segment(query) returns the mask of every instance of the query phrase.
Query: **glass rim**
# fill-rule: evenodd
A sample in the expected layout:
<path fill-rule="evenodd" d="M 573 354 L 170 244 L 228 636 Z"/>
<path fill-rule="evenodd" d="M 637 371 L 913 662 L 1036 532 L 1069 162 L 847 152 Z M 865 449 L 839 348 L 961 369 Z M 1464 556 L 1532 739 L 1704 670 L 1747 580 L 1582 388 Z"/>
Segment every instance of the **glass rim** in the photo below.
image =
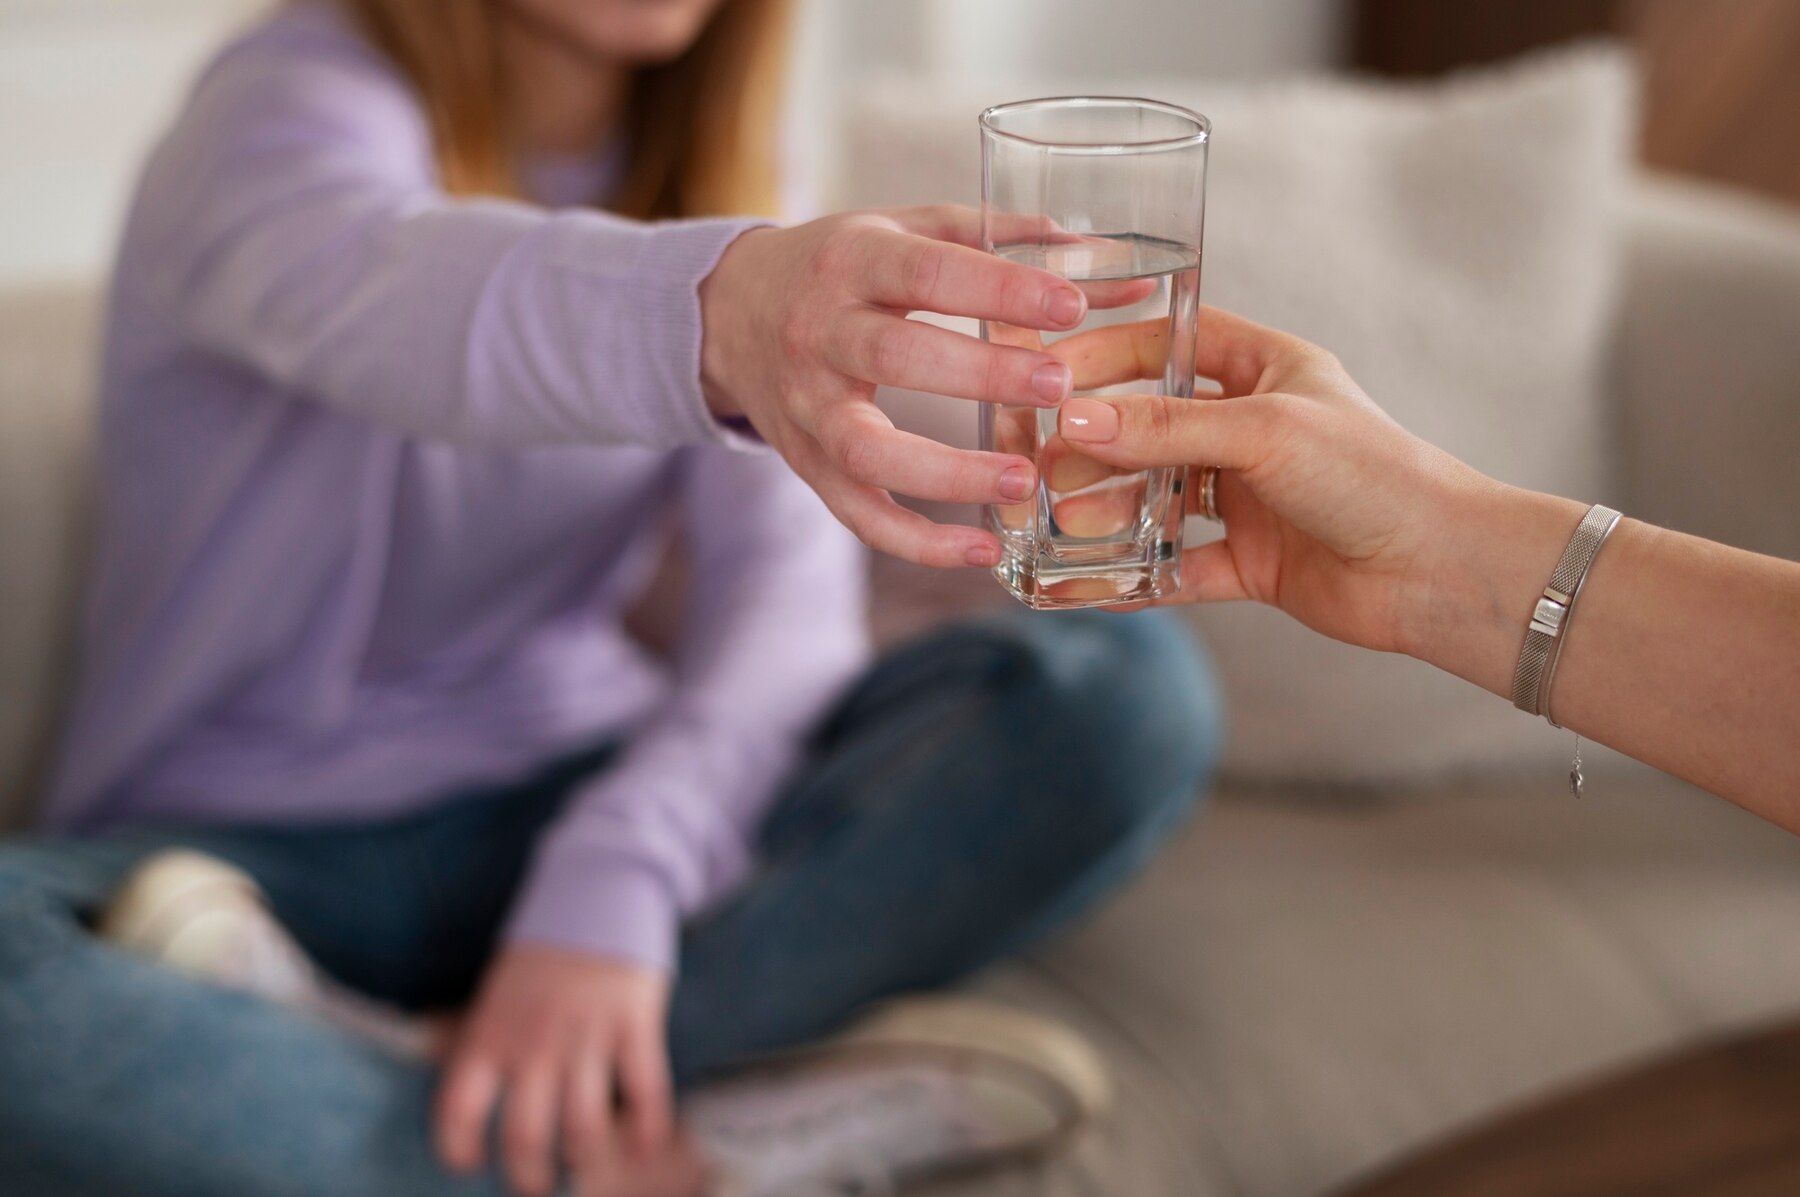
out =
<path fill-rule="evenodd" d="M 1207 144 L 1212 130 L 1211 119 L 1188 108 L 1167 102 L 1128 96 L 1055 96 L 1009 102 L 989 107 L 980 113 L 979 123 L 984 135 L 1054 153 L 1101 155 L 1165 151 Z M 1034 110 L 1076 108 L 1133 108 L 1152 111 L 1191 122 L 1194 127 L 1190 133 L 1178 136 L 1104 142 L 1064 142 L 1030 137 L 1001 128 L 996 123 L 996 119 Z"/>

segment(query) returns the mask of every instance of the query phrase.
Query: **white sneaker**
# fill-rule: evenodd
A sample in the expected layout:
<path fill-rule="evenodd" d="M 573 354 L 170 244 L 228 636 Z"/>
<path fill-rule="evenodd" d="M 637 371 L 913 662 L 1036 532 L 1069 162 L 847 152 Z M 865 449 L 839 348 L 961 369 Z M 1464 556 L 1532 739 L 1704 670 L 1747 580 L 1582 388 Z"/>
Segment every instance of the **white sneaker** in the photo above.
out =
<path fill-rule="evenodd" d="M 260 890 L 248 875 L 220 859 L 180 848 L 149 856 L 125 880 L 102 913 L 96 930 L 101 938 L 178 971 L 255 994 L 282 1005 L 307 1012 L 394 1051 L 410 1055 L 427 1055 L 430 1037 L 427 1023 L 355 993 L 325 976 L 271 914 Z"/>
<path fill-rule="evenodd" d="M 1111 1105 L 1110 1079 L 1097 1052 L 1072 1031 L 1051 1021 L 970 999 L 914 998 L 891 1003 L 842 1037 L 774 1057 L 692 1095 L 683 1104 L 684 1123 L 723 1180 L 721 1192 L 732 1197 L 801 1197 L 807 1195 L 884 1193 L 916 1177 L 1044 1150 Z"/>

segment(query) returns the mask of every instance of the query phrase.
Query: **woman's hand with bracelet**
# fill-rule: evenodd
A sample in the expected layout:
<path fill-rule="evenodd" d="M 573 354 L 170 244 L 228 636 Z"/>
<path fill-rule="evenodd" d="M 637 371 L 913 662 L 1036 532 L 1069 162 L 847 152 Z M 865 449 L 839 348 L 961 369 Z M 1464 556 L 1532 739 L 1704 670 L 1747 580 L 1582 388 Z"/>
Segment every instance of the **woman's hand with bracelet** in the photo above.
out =
<path fill-rule="evenodd" d="M 869 546 L 893 555 L 933 566 L 994 565 L 999 543 L 983 529 L 935 524 L 899 506 L 888 492 L 952 503 L 1015 503 L 1034 493 L 1036 470 L 1027 456 L 958 450 L 895 428 L 872 401 L 877 384 L 998 403 L 1051 407 L 1070 393 L 1069 369 L 1046 350 L 997 344 L 904 318 L 913 310 L 994 320 L 1025 329 L 1064 332 L 1083 320 L 1089 301 L 1080 289 L 1049 272 L 1007 262 L 979 250 L 980 216 L 972 209 L 946 206 L 839 215 L 788 229 L 755 229 L 733 242 L 702 286 L 702 384 L 715 416 L 742 416 Z"/>
<path fill-rule="evenodd" d="M 1187 550 L 1181 593 L 1163 602 L 1254 600 L 1278 607 L 1308 626 L 1333 638 L 1384 651 L 1416 651 L 1416 632 L 1429 625 L 1446 509 L 1473 503 L 1496 484 L 1402 429 L 1372 402 L 1331 354 L 1298 339 L 1210 307 L 1201 314 L 1197 370 L 1220 383 L 1220 395 L 1192 400 L 1145 395 L 1071 400 L 1062 409 L 1059 431 L 1069 450 L 1121 469 L 1174 465 L 1218 467 L 1217 508 L 1228 530 L 1227 538 Z M 1056 349 L 1072 362 L 1080 388 L 1160 377 L 1162 324 L 1112 327 L 1065 340 Z M 1189 504 L 1199 501 L 1199 486 L 1188 487 Z"/>
<path fill-rule="evenodd" d="M 1363 647 L 1407 653 L 1508 697 L 1534 608 L 1589 505 L 1498 483 L 1407 432 L 1378 409 L 1332 356 L 1308 343 L 1210 308 L 1200 321 L 1198 372 L 1221 383 L 1220 395 L 1196 400 L 1139 395 L 1069 400 L 1059 415 L 1064 450 L 1119 470 L 1161 466 L 1216 467 L 1216 506 L 1227 536 L 1186 552 L 1179 602 L 1252 599 L 1278 607 L 1319 632 Z M 1792 729 L 1800 714 L 1800 566 L 1625 520 L 1596 558 L 1581 591 L 1582 613 L 1553 677 L 1556 722 L 1716 792 L 1800 832 L 1800 755 L 1792 749 Z M 1160 325 L 1097 329 L 1057 344 L 1081 389 L 1161 375 Z M 1191 508 L 1203 488 L 1187 488 Z"/>

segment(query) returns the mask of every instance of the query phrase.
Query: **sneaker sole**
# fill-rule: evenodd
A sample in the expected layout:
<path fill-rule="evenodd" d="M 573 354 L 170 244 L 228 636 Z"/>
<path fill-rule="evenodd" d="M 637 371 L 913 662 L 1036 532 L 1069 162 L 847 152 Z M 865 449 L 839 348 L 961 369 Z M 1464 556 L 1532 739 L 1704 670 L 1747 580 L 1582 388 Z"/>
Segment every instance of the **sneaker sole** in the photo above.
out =
<path fill-rule="evenodd" d="M 1074 1032 L 1050 1020 L 978 999 L 936 995 L 897 999 L 876 1007 L 848 1031 L 822 1040 L 757 1056 L 745 1062 L 743 1071 L 758 1077 L 824 1069 L 850 1071 L 874 1061 L 906 1062 L 926 1051 L 958 1071 L 1002 1074 L 1036 1094 L 1053 1116 L 1050 1127 L 1027 1134 L 1016 1144 L 976 1153 L 966 1160 L 929 1169 L 929 1175 L 977 1169 L 1042 1154 L 1060 1145 L 1087 1123 L 1111 1111 L 1114 1093 L 1108 1069 L 1097 1051 Z M 729 1075 L 716 1083 L 724 1089 L 734 1084 Z"/>
<path fill-rule="evenodd" d="M 260 890 L 246 873 L 215 858 L 187 850 L 177 849 L 157 853 L 136 867 L 97 920 L 96 932 L 102 939 L 157 960 L 163 958 L 173 940 L 195 914 L 229 905 L 265 909 Z"/>

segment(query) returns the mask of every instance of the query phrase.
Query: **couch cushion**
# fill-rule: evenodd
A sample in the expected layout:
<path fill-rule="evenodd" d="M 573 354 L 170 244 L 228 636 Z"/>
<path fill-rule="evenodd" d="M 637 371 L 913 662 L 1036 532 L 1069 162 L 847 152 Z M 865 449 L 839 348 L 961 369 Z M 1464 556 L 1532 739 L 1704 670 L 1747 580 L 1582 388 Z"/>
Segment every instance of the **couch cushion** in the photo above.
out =
<path fill-rule="evenodd" d="M 1057 1160 L 933 1193 L 1038 1196 L 1113 1193 L 1144 1197 L 1308 1197 L 1506 1106 L 1693 1039 L 1787 1014 L 1800 1005 L 1800 954 L 1790 948 L 1800 909 L 1800 840 L 1692 789 L 1644 771 L 1607 768 L 1578 803 L 1558 786 L 1459 788 L 1448 802 L 1425 796 L 1332 804 L 1286 801 L 1276 792 L 1226 794 L 1140 884 L 1067 939 L 980 978 L 982 992 L 1073 1021 L 1105 1049 L 1121 1085 L 1119 1113 Z"/>
<path fill-rule="evenodd" d="M 0 828 L 21 817 L 46 759 L 54 716 L 65 691 L 90 483 L 98 295 L 92 288 L 41 283 L 0 292 Z"/>
<path fill-rule="evenodd" d="M 1665 178 L 1649 178 L 1632 191 L 1628 224 L 1630 245 L 1617 357 L 1617 396 L 1624 432 L 1624 463 L 1630 511 L 1654 522 L 1752 550 L 1800 560 L 1800 305 L 1800 209 L 1696 182 Z"/>
<path fill-rule="evenodd" d="M 1597 46 L 1426 86 L 1327 81 L 1232 91 L 1187 79 L 1129 80 L 1130 91 L 1192 105 L 1214 118 L 1202 298 L 1324 343 L 1399 421 L 1489 473 L 1515 483 L 1594 500 L 1614 499 L 1612 443 L 1603 388 L 1616 281 L 1617 206 L 1628 183 L 1634 83 L 1625 57 Z M 1235 774 L 1262 778 L 1389 781 L 1475 768 L 1566 768 L 1567 741 L 1492 697 L 1408 659 L 1364 653 L 1320 639 L 1265 609 L 1242 606 L 1193 612 L 1222 664 L 1233 721 L 1227 766 Z M 847 200 L 854 205 L 978 198 L 977 110 L 988 102 L 1069 89 L 1062 80 L 979 88 L 916 84 L 875 88 L 854 116 Z M 886 564 L 878 588 L 890 603 L 889 622 L 916 622 L 958 595 L 999 593 L 981 580 L 921 582 Z M 889 395 L 886 403 L 902 422 L 943 438 L 970 441 L 975 417 L 966 403 Z"/>

